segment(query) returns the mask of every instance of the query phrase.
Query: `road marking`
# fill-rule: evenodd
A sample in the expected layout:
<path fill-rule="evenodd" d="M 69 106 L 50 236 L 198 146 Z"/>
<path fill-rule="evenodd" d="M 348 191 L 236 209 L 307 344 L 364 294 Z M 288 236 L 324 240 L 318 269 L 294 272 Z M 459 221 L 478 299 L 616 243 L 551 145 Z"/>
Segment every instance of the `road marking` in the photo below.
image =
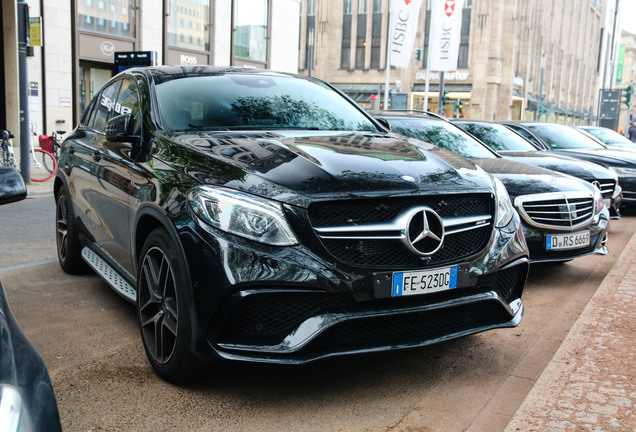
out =
<path fill-rule="evenodd" d="M 26 268 L 47 264 L 53 263 L 59 261 L 56 259 L 52 259 L 50 260 L 42 261 L 31 263 L 15 266 L 0 269 L 0 273 L 8 271 L 11 271 Z"/>

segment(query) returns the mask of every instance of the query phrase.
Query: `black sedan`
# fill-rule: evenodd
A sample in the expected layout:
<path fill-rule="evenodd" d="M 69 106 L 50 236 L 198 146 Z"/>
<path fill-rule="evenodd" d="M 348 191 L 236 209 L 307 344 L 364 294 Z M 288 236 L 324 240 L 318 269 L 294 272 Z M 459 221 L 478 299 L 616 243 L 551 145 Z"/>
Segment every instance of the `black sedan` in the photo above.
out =
<path fill-rule="evenodd" d="M 426 141 L 471 159 L 474 163 L 493 175 L 503 183 L 522 218 L 523 230 L 529 248 L 531 262 L 564 261 L 594 253 L 605 255 L 609 216 L 609 212 L 603 205 L 603 199 L 598 188 L 579 179 L 553 171 L 524 164 L 501 157 L 453 124 L 438 116 L 405 112 L 385 111 L 374 115 L 389 124 L 393 132 Z"/>
<path fill-rule="evenodd" d="M 523 313 L 522 293 L 529 265 L 527 248 L 519 219 L 502 184 L 468 160 L 427 143 L 393 136 L 352 101 L 322 81 L 256 69 L 166 66 L 126 70 L 115 77 L 98 92 L 77 127 L 63 143 L 55 185 L 58 258 L 62 269 L 73 274 L 86 262 L 123 297 L 136 304 L 142 340 L 151 365 L 166 381 L 181 382 L 195 377 L 203 361 L 217 359 L 296 364 L 333 356 L 420 346 L 494 328 L 517 326 Z"/>
<path fill-rule="evenodd" d="M 621 218 L 619 209 L 622 198 L 622 189 L 618 182 L 618 178 L 615 173 L 600 165 L 570 157 L 539 150 L 520 135 L 502 124 L 490 122 L 465 120 L 453 121 L 453 123 L 479 140 L 491 149 L 504 157 L 523 163 L 571 175 L 596 185 L 601 191 L 606 205 L 610 210 L 611 218 Z"/>
<path fill-rule="evenodd" d="M 609 169 L 617 175 L 622 189 L 623 196 L 622 205 L 631 205 L 636 204 L 636 153 L 608 149 L 593 140 L 565 125 L 542 123 L 524 123 L 506 122 L 505 124 L 528 140 L 539 149 L 550 152 L 554 154 L 568 156 L 596 163 Z"/>
<path fill-rule="evenodd" d="M 0 427 L 3 431 L 62 431 L 55 397 L 47 369 L 41 357 L 23 334 L 10 309 L 2 284 L 0 283 Z M 27 193 L 26 188 L 18 171 L 9 167 L 0 167 L 0 205 L 24 199 Z"/>
<path fill-rule="evenodd" d="M 576 126 L 575 128 L 593 137 L 598 140 L 610 149 L 621 150 L 636 151 L 636 144 L 623 135 L 620 134 L 613 130 L 604 127 L 596 126 Z"/>

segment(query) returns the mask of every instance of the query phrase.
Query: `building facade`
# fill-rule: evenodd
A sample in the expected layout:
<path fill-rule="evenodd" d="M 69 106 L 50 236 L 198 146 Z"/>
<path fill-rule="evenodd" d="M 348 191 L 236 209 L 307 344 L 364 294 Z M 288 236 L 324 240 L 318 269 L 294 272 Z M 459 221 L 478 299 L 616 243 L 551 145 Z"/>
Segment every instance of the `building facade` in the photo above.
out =
<path fill-rule="evenodd" d="M 459 116 L 481 120 L 536 119 L 540 111 L 544 112 L 540 119 L 569 123 L 591 122 L 595 119 L 600 75 L 605 76 L 606 62 L 600 50 L 602 35 L 608 33 L 606 16 L 614 18 L 614 14 L 604 12 L 616 0 L 572 0 L 568 2 L 507 0 L 464 0 L 462 12 L 462 28 L 457 71 L 446 72 L 444 81 L 449 101 L 444 108 L 446 117 Z M 364 107 L 373 107 L 375 99 L 382 102 L 386 71 L 386 55 L 389 0 L 304 0 L 302 4 L 299 59 L 299 72 L 324 79 L 344 91 Z M 391 92 L 407 95 L 408 109 L 423 109 L 425 94 L 427 40 L 431 0 L 424 0 L 419 17 L 419 28 L 410 65 L 406 68 L 391 68 L 389 84 Z M 440 72 L 431 71 L 428 110 L 437 111 L 439 98 Z M 461 99 L 463 111 L 453 111 L 453 102 Z"/>
<path fill-rule="evenodd" d="M 298 32 L 301 0 L 45 0 L 29 2 L 30 17 L 42 17 L 42 46 L 33 47 L 33 56 L 28 57 L 28 103 L 29 119 L 38 133 L 73 129 L 92 97 L 114 73 L 114 52 L 150 52 L 157 64 L 218 65 L 252 66 L 291 72 L 297 72 Z M 0 60 L 4 80 L 0 81 L 0 94 L 6 102 L 4 111 L 0 113 L 0 127 L 9 129 L 16 134 L 19 130 L 19 101 L 17 13 L 16 0 L 2 0 L 2 53 Z"/>
<path fill-rule="evenodd" d="M 622 32 L 621 43 L 621 51 L 623 51 L 622 62 L 617 66 L 620 71 L 616 76 L 616 82 L 615 87 L 621 89 L 625 92 L 627 87 L 631 86 L 631 94 L 629 107 L 622 99 L 620 107 L 620 112 L 619 127 L 626 128 L 630 122 L 636 123 L 636 96 L 635 92 L 636 78 L 636 34 L 626 32 Z"/>

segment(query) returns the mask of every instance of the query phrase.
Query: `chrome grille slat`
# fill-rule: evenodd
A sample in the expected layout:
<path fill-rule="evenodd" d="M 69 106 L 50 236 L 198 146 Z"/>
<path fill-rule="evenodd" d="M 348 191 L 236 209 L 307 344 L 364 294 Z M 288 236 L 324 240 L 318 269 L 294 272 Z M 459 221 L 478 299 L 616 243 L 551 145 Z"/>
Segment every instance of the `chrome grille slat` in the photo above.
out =
<path fill-rule="evenodd" d="M 590 194 L 584 193 L 562 193 L 552 193 L 520 196 L 515 199 L 515 205 L 523 219 L 530 225 L 540 228 L 547 228 L 565 231 L 571 231 L 583 227 L 591 222 L 594 215 L 594 198 Z"/>

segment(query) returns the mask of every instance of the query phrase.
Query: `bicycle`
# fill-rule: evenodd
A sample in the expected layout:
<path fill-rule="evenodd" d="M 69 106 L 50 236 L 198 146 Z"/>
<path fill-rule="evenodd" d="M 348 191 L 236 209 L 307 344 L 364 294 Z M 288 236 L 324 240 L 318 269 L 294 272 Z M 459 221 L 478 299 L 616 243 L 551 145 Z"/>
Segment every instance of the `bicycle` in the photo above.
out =
<path fill-rule="evenodd" d="M 29 140 L 30 148 L 30 155 L 33 161 L 30 167 L 31 171 L 30 180 L 34 182 L 43 182 L 49 180 L 54 176 L 57 169 L 57 159 L 49 152 L 41 148 L 34 148 L 32 137 L 37 135 L 31 126 L 31 135 Z M 8 131 L 2 130 L 2 165 L 6 166 L 10 166 L 17 169 L 19 164 L 14 155 L 12 138 L 15 137 Z"/>

